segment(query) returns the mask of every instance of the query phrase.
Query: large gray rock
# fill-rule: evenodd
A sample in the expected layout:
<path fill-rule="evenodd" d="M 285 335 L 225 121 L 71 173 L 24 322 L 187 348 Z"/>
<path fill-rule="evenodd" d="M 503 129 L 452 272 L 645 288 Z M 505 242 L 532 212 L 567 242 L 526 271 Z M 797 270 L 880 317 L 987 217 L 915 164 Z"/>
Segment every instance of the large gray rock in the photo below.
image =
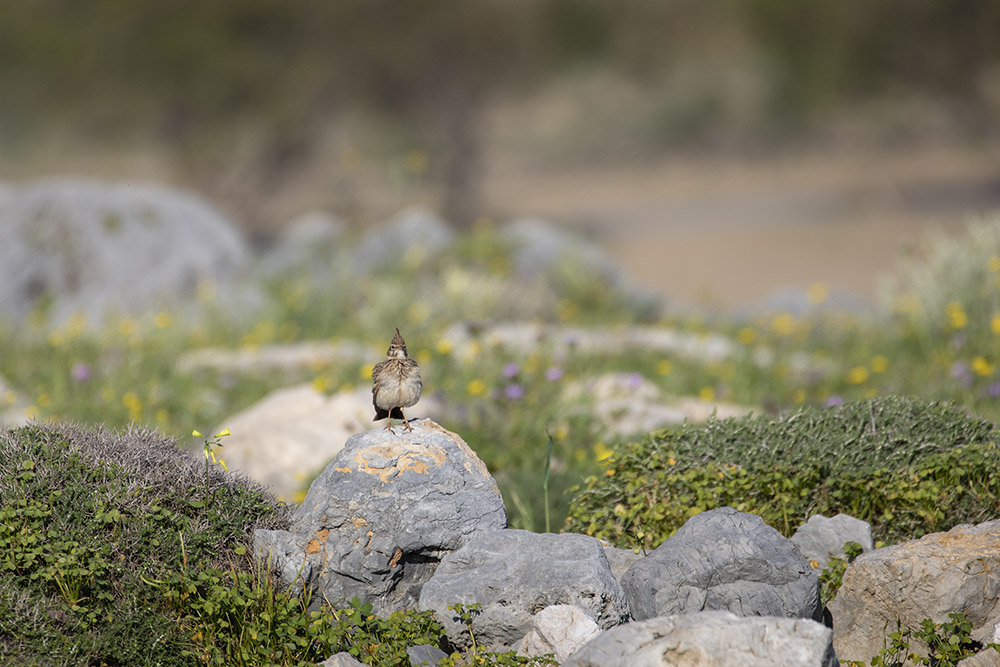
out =
<path fill-rule="evenodd" d="M 677 667 L 682 666 L 717 667 L 836 667 L 837 662 L 831 641 L 833 632 L 813 620 L 766 617 L 741 617 L 728 612 L 717 611 L 655 618 L 623 625 L 605 632 L 590 641 L 563 663 L 563 667 Z"/>
<path fill-rule="evenodd" d="M 869 523 L 842 513 L 830 518 L 820 515 L 814 515 L 793 534 L 790 539 L 800 550 L 806 559 L 817 563 L 816 569 L 822 570 L 833 557 L 846 558 L 843 547 L 846 542 L 856 542 L 862 546 L 863 552 L 871 551 L 874 547 L 871 527 Z"/>
<path fill-rule="evenodd" d="M 481 613 L 473 620 L 473 632 L 478 643 L 489 648 L 499 649 L 511 646 L 528 632 L 532 615 L 551 605 L 575 605 L 584 609 L 604 629 L 626 621 L 629 615 L 625 595 L 612 574 L 600 543 L 594 538 L 576 534 L 537 534 L 522 530 L 504 530 L 480 533 L 472 538 L 465 546 L 445 556 L 434 575 L 424 586 L 419 598 L 419 609 L 433 609 L 454 644 L 465 647 L 469 642 L 468 633 L 447 607 L 455 603 L 482 605 Z"/>
<path fill-rule="evenodd" d="M 274 558 L 274 566 L 285 582 L 308 583 L 315 591 L 315 597 L 337 604 L 355 597 L 371 602 L 377 614 L 413 607 L 423 583 L 430 578 L 442 557 L 461 547 L 479 531 L 496 531 L 506 526 L 506 515 L 500 492 L 483 463 L 460 437 L 429 420 L 418 420 L 410 433 L 397 426 L 396 433 L 381 428 L 352 436 L 339 453 L 312 484 L 302 504 L 294 511 L 289 531 L 255 531 L 255 548 L 262 556 Z"/>
<path fill-rule="evenodd" d="M 596 245 L 589 242 L 581 236 L 545 220 L 534 218 L 522 218 L 509 221 L 501 227 L 500 237 L 513 245 L 513 261 L 515 270 L 522 276 L 532 277 L 540 273 L 546 273 L 565 268 L 576 268 L 593 280 L 618 285 L 624 283 L 624 274 L 619 264 Z"/>
<path fill-rule="evenodd" d="M 895 628 L 897 619 L 904 628 L 919 629 L 921 621 L 928 618 L 937 623 L 948 621 L 948 613 L 962 612 L 973 625 L 972 638 L 978 641 L 988 640 L 1000 615 L 1000 520 L 974 525 L 960 525 L 947 532 L 930 534 L 919 539 L 872 551 L 857 558 L 846 571 L 841 588 L 829 606 L 835 631 L 834 642 L 839 656 L 845 660 L 868 661 L 881 650 L 886 626 Z M 914 636 L 911 640 L 912 649 L 926 656 L 926 647 Z"/>
<path fill-rule="evenodd" d="M 80 312 L 93 323 L 111 315 L 134 315 L 183 304 L 196 304 L 199 285 L 210 282 L 218 293 L 218 302 L 236 311 L 261 302 L 263 293 L 245 282 L 250 260 L 249 248 L 236 227 L 202 199 L 189 193 L 149 185 L 107 184 L 77 180 L 49 180 L 13 189 L 12 195 L 0 199 L 0 314 L 20 323 L 33 309 L 46 302 L 53 326 Z"/>
<path fill-rule="evenodd" d="M 602 631 L 596 623 L 582 608 L 572 605 L 555 605 L 544 608 L 531 618 L 531 628 L 516 648 L 520 656 L 535 657 L 551 655 L 560 663 L 564 661 L 585 643 Z"/>
<path fill-rule="evenodd" d="M 641 620 L 653 617 L 713 610 L 727 610 L 743 616 L 770 616 L 822 618 L 818 577 L 796 547 L 756 515 L 739 512 L 732 508 L 724 507 L 699 514 L 692 518 L 658 548 L 631 566 L 621 580 L 635 618 Z"/>
<path fill-rule="evenodd" d="M 343 448 L 350 435 L 369 429 L 374 415 L 370 388 L 366 386 L 328 396 L 309 384 L 275 390 L 253 405 L 223 421 L 218 429 L 229 428 L 233 436 L 224 439 L 221 454 L 230 469 L 241 472 L 264 484 L 282 500 L 300 502 L 304 482 L 319 472 Z M 410 416 L 437 416 L 439 402 L 431 396 L 421 399 L 417 407 L 409 412 Z"/>

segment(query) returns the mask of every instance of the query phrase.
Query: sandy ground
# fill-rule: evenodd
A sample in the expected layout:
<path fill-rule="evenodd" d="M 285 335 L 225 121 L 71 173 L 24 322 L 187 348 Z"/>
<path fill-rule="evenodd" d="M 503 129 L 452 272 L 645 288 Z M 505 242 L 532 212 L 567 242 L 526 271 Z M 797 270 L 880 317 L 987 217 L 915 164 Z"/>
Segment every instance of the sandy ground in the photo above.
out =
<path fill-rule="evenodd" d="M 912 251 L 923 232 L 932 227 L 958 232 L 971 216 L 1000 209 L 1000 161 L 986 150 L 972 147 L 928 149 L 912 152 L 832 155 L 816 154 L 762 161 L 684 160 L 640 167 L 610 167 L 549 174 L 525 173 L 515 166 L 497 167 L 487 180 L 487 200 L 514 213 L 538 215 L 583 229 L 617 257 L 633 281 L 676 301 L 728 307 L 758 303 L 782 289 L 804 290 L 814 283 L 823 282 L 832 294 L 838 292 L 868 300 L 875 297 L 881 276 L 887 275 L 900 252 Z"/>

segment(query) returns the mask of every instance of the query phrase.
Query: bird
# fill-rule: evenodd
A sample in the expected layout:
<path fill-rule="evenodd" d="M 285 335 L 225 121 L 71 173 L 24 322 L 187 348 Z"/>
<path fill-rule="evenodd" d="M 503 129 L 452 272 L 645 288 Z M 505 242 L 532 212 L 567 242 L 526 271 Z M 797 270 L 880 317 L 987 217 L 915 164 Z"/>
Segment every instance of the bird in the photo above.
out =
<path fill-rule="evenodd" d="M 387 358 L 373 367 L 372 373 L 373 387 L 372 391 L 375 414 L 373 421 L 387 419 L 386 429 L 394 433 L 391 422 L 392 417 L 403 420 L 405 429 L 409 432 L 413 430 L 403 412 L 403 408 L 411 407 L 419 400 L 422 388 L 422 381 L 419 366 L 415 360 L 408 358 L 405 342 L 397 327 L 386 354 Z"/>

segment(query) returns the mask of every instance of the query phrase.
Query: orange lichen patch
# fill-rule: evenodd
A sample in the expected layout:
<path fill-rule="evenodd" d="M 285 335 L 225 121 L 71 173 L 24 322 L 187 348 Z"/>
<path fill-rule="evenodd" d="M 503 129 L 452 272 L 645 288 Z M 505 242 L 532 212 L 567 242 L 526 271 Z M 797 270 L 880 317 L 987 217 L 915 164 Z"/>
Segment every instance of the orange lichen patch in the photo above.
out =
<path fill-rule="evenodd" d="M 311 540 L 307 545 L 306 549 L 306 553 L 311 555 L 320 552 L 323 544 L 327 541 L 330 533 L 329 529 L 324 528 L 316 531 L 316 537 Z"/>
<path fill-rule="evenodd" d="M 342 467 L 337 467 L 336 466 L 335 471 L 346 473 L 350 473 L 353 472 L 350 468 Z"/>
<path fill-rule="evenodd" d="M 377 475 L 383 482 L 401 472 L 410 471 L 425 475 L 430 467 L 441 465 L 447 458 L 446 452 L 441 447 L 425 446 L 400 440 L 395 442 L 384 443 L 363 449 L 356 454 L 354 459 L 360 472 Z M 386 465 L 381 466 L 372 462 L 387 461 Z"/>
<path fill-rule="evenodd" d="M 369 524 L 365 519 L 359 517 L 354 519 L 352 523 L 355 528 L 361 528 Z"/>
<path fill-rule="evenodd" d="M 402 557 L 403 553 L 401 549 L 398 546 L 388 564 L 390 569 L 397 567 Z"/>

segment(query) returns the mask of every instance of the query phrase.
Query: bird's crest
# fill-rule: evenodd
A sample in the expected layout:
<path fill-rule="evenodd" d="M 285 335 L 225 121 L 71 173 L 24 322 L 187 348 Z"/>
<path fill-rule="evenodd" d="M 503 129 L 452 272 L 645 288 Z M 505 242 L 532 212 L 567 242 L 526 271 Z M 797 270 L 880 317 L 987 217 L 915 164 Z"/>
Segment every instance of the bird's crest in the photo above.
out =
<path fill-rule="evenodd" d="M 398 326 L 395 330 L 395 334 L 387 351 L 387 356 L 399 356 L 398 351 L 402 352 L 402 356 L 407 356 L 407 354 L 405 342 L 399 331 Z"/>

